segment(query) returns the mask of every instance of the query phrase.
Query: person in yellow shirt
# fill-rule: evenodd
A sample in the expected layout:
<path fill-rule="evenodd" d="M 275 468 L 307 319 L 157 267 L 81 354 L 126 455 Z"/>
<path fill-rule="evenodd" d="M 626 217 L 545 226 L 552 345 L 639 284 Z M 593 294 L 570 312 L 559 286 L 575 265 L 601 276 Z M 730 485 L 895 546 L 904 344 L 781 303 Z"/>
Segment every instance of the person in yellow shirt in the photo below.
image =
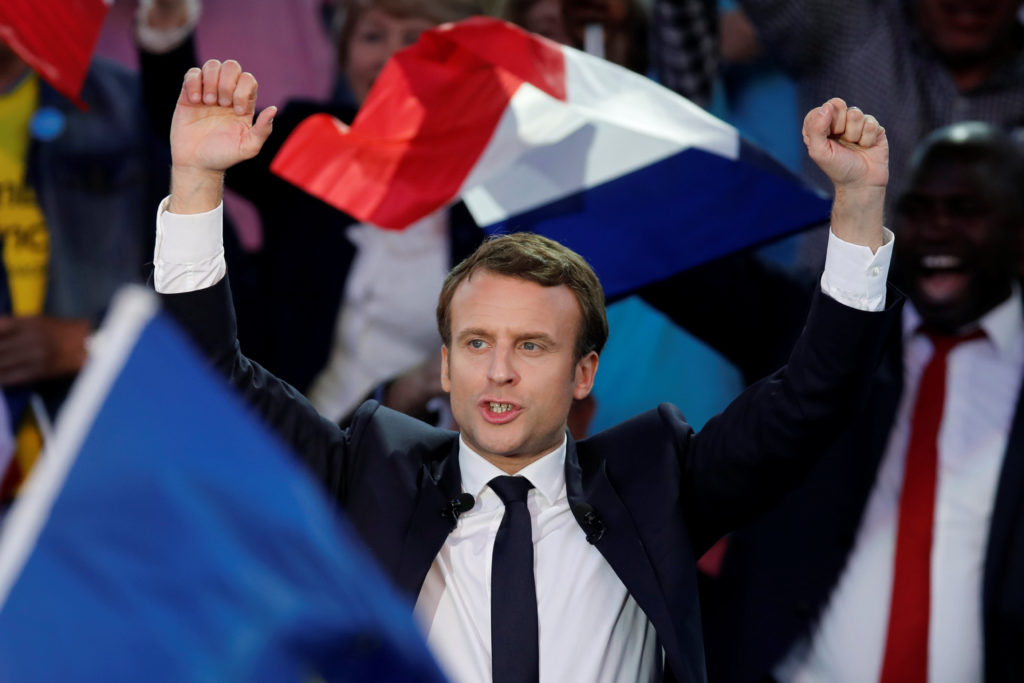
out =
<path fill-rule="evenodd" d="M 81 94 L 90 110 L 79 111 L 32 70 L 7 46 L 0 42 L 0 233 L 9 309 L 0 311 L 0 383 L 16 438 L 15 453 L 5 470 L 0 458 L 0 505 L 10 501 L 38 457 L 49 421 L 86 356 L 86 341 L 115 288 L 122 282 L 142 279 L 148 201 L 157 194 L 151 172 L 154 148 L 147 139 L 134 75 L 109 63 L 94 64 Z"/>

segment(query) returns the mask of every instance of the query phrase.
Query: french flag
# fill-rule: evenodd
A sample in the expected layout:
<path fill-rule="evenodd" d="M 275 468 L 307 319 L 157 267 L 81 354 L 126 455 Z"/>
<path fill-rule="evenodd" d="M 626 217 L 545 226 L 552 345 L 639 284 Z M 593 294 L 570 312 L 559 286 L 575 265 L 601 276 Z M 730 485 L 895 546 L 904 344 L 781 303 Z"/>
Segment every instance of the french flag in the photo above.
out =
<path fill-rule="evenodd" d="M 351 128 L 324 114 L 310 117 L 289 137 L 271 166 L 275 173 L 361 221 L 398 230 L 461 198 L 479 224 L 490 233 L 530 230 L 548 236 L 582 253 L 596 270 L 610 298 L 717 257 L 825 222 L 831 201 L 739 136 L 736 130 L 680 96 L 635 73 L 601 59 L 532 35 L 506 22 L 479 17 L 424 32 L 416 44 L 394 56 L 382 72 Z"/>
<path fill-rule="evenodd" d="M 113 0 L 62 0 L 47 2 L 35 0 L 4 0 L 0 5 L 0 39 L 54 88 L 74 102 L 81 109 L 88 109 L 79 96 L 101 28 Z"/>

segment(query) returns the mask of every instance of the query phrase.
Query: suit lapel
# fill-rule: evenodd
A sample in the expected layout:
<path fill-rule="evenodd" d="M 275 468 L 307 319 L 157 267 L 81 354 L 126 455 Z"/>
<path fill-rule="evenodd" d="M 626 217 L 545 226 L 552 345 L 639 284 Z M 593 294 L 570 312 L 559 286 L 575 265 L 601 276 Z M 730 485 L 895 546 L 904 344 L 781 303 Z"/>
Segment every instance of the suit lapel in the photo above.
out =
<path fill-rule="evenodd" d="M 451 502 L 461 491 L 461 476 L 458 463 L 459 440 L 455 439 L 452 449 L 445 459 L 422 465 L 419 489 L 408 530 L 403 541 L 398 570 L 395 579 L 400 589 L 407 594 L 415 597 L 419 592 L 428 571 L 448 535 L 454 528 L 454 518 L 451 512 Z"/>
<path fill-rule="evenodd" d="M 641 536 L 635 526 L 627 509 L 607 478 L 603 460 L 594 467 L 581 468 L 575 441 L 570 437 L 567 444 L 566 459 L 566 481 L 567 497 L 574 516 L 587 537 L 607 561 L 652 623 L 667 651 L 675 651 L 679 641 L 653 566 L 638 540 Z M 679 663 L 673 662 L 673 668 L 679 667 Z"/>

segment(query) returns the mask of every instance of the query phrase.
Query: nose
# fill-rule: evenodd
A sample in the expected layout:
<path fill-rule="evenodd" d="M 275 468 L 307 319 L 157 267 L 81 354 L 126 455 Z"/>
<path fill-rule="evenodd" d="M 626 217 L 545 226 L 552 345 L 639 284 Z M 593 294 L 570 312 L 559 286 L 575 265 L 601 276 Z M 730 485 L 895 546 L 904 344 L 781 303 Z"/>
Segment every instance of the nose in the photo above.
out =
<path fill-rule="evenodd" d="M 953 231 L 957 222 L 956 218 L 943 201 L 931 201 L 916 206 L 913 211 L 904 216 L 904 222 L 908 228 L 915 230 L 921 237 L 931 240 L 939 240 L 947 238 Z"/>
<path fill-rule="evenodd" d="M 937 205 L 930 213 L 927 220 L 920 227 L 921 233 L 924 238 L 934 243 L 949 243 L 955 241 L 964 234 L 967 225 L 963 220 L 946 206 Z"/>
<path fill-rule="evenodd" d="M 497 385 L 514 384 L 518 379 L 518 375 L 515 368 L 514 357 L 514 349 L 498 346 L 491 356 L 491 361 L 488 370 L 488 380 L 492 383 Z"/>

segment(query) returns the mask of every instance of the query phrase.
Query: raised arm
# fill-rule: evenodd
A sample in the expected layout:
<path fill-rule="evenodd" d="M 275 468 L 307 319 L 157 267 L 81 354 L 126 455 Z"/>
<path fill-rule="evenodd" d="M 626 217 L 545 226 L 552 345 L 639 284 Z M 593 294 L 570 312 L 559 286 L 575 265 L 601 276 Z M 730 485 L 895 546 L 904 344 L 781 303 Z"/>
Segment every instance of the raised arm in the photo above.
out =
<path fill-rule="evenodd" d="M 869 247 L 874 252 L 884 244 L 883 215 L 885 191 L 888 180 L 888 144 L 884 130 L 875 118 L 854 107 L 848 107 L 841 98 L 833 98 L 820 107 L 809 112 L 804 120 L 802 133 L 809 155 L 833 183 L 835 190 L 832 214 L 832 232 L 844 241 Z"/>
<path fill-rule="evenodd" d="M 253 75 L 243 71 L 237 61 L 208 60 L 201 68 L 192 68 L 186 73 L 172 121 L 170 138 L 172 158 L 171 193 L 168 209 L 175 214 L 193 214 L 206 212 L 218 207 L 222 198 L 224 173 L 226 169 L 257 154 L 271 132 L 276 107 L 267 107 L 253 122 L 258 85 Z"/>
<path fill-rule="evenodd" d="M 252 74 L 244 73 L 236 61 L 211 62 L 187 72 L 176 107 L 171 131 L 172 163 L 172 195 L 158 217 L 155 284 L 164 305 L 221 373 L 264 420 L 299 455 L 337 498 L 343 501 L 349 435 L 339 430 L 335 424 L 323 419 L 297 391 L 242 355 L 237 342 L 231 299 L 227 281 L 200 272 L 210 262 L 219 261 L 223 273 L 223 257 L 212 245 L 221 228 L 219 213 L 213 211 L 221 204 L 223 172 L 232 165 L 256 155 L 269 134 L 275 108 L 266 109 L 253 123 L 257 86 Z M 166 274 L 174 268 L 185 274 L 175 280 Z"/>
<path fill-rule="evenodd" d="M 694 440 L 687 466 L 687 499 L 694 508 L 695 538 L 709 540 L 757 515 L 794 485 L 839 434 L 865 395 L 866 388 L 892 330 L 897 329 L 900 314 L 896 299 L 884 313 L 886 273 L 892 246 L 881 223 L 887 173 L 888 150 L 884 132 L 873 118 L 835 98 L 806 115 L 803 131 L 809 154 L 836 186 L 831 230 L 838 239 L 829 244 L 829 256 L 820 291 L 815 297 L 808 319 L 785 368 L 746 390 L 720 415 L 710 420 Z M 746 343 L 759 344 L 759 338 L 749 338 Z M 833 260 L 833 250 L 842 256 Z M 825 283 L 834 274 L 835 282 Z"/>

